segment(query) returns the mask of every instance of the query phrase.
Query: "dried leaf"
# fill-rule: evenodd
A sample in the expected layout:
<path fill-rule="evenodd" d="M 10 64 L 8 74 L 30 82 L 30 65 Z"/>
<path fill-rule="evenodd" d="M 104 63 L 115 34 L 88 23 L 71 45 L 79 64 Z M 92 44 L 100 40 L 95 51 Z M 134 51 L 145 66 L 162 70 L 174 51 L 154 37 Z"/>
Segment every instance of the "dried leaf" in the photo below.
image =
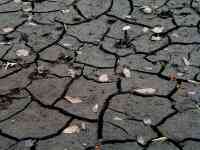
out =
<path fill-rule="evenodd" d="M 76 74 L 75 70 L 73 69 L 68 69 L 68 73 L 70 77 L 71 76 L 73 78 L 75 78 Z"/>
<path fill-rule="evenodd" d="M 96 113 L 98 112 L 99 105 L 97 104 L 95 104 L 92 109 L 93 112 Z"/>
<path fill-rule="evenodd" d="M 66 100 L 73 104 L 80 103 L 83 101 L 78 97 L 73 97 L 65 95 L 67 96 L 64 97 L 65 99 Z"/>
<path fill-rule="evenodd" d="M 184 57 L 182 58 L 185 65 L 187 66 L 191 65 L 190 64 L 189 60 Z"/>
<path fill-rule="evenodd" d="M 188 82 L 194 84 L 198 84 L 196 85 L 200 84 L 200 82 L 192 80 L 188 79 L 190 80 L 187 80 Z"/>
<path fill-rule="evenodd" d="M 125 26 L 121 29 L 124 31 L 130 30 L 131 28 L 131 26 L 127 26 L 129 25 Z"/>
<path fill-rule="evenodd" d="M 142 13 L 149 14 L 153 13 L 153 9 L 149 6 L 143 6 L 142 5 L 141 10 L 144 12 Z"/>
<path fill-rule="evenodd" d="M 123 70 L 123 74 L 126 78 L 130 78 L 131 76 L 131 72 L 126 66 Z"/>
<path fill-rule="evenodd" d="M 169 138 L 165 137 L 159 137 L 161 138 L 157 138 L 152 140 L 154 142 L 165 141 Z"/>
<path fill-rule="evenodd" d="M 63 130 L 63 133 L 67 134 L 78 133 L 80 132 L 80 129 L 78 125 L 72 125 L 68 127 Z"/>
<path fill-rule="evenodd" d="M 108 82 L 109 80 L 108 75 L 107 74 L 104 74 L 100 75 L 98 80 L 101 82 Z"/>
<path fill-rule="evenodd" d="M 15 30 L 13 29 L 15 28 L 9 27 L 5 27 L 7 28 L 3 28 L 2 31 L 5 33 L 9 33 Z"/>
<path fill-rule="evenodd" d="M 15 3 L 21 3 L 23 1 L 21 0 L 14 0 Z"/>
<path fill-rule="evenodd" d="M 151 40 L 154 41 L 160 41 L 162 38 L 159 36 L 151 36 Z"/>
<path fill-rule="evenodd" d="M 163 32 L 164 28 L 163 26 L 156 26 L 152 29 L 152 33 L 153 32 L 158 34 Z"/>
<path fill-rule="evenodd" d="M 23 49 L 19 49 L 16 51 L 16 55 L 20 57 L 27 57 L 29 54 L 29 50 Z"/>
<path fill-rule="evenodd" d="M 141 89 L 136 89 L 133 91 L 139 94 L 146 95 L 151 95 L 155 94 L 157 90 L 152 88 L 145 88 Z"/>
<path fill-rule="evenodd" d="M 145 117 L 143 120 L 144 124 L 149 125 L 153 124 L 152 123 L 152 121 L 149 117 Z"/>
<path fill-rule="evenodd" d="M 84 122 L 81 123 L 81 128 L 82 130 L 86 130 L 86 123 Z"/>
<path fill-rule="evenodd" d="M 170 79 L 171 81 L 175 81 L 177 78 L 175 73 L 171 73 L 170 75 Z"/>
<path fill-rule="evenodd" d="M 145 27 L 141 30 L 145 33 L 149 31 L 149 28 Z"/>
<path fill-rule="evenodd" d="M 144 140 L 143 136 L 137 136 L 137 138 L 136 138 L 138 143 L 144 145 L 145 144 L 145 140 Z"/>
<path fill-rule="evenodd" d="M 113 118 L 113 120 L 120 121 L 124 120 L 123 119 L 117 116 Z"/>
<path fill-rule="evenodd" d="M 35 141 L 30 139 L 31 140 L 25 140 L 25 147 L 32 147 L 33 146 Z"/>

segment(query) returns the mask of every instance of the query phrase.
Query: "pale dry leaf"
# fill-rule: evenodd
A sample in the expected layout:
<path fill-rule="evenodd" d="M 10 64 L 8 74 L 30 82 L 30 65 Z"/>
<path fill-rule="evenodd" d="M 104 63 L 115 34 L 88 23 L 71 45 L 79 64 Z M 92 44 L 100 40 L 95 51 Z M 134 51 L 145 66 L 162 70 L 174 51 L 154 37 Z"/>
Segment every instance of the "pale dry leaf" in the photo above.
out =
<path fill-rule="evenodd" d="M 200 85 L 200 82 L 193 80 L 188 79 L 187 81 L 190 83 L 198 85 L 199 83 Z"/>
<path fill-rule="evenodd" d="M 32 147 L 33 146 L 35 141 L 30 139 L 29 140 L 25 140 L 25 147 Z"/>
<path fill-rule="evenodd" d="M 162 38 L 159 36 L 152 36 L 151 39 L 153 41 L 160 41 Z"/>
<path fill-rule="evenodd" d="M 95 113 L 99 112 L 98 111 L 99 106 L 100 105 L 96 104 L 92 107 L 92 111 Z"/>
<path fill-rule="evenodd" d="M 136 89 L 133 91 L 139 94 L 146 95 L 151 95 L 155 94 L 157 90 L 153 88 L 144 88 L 140 89 Z"/>
<path fill-rule="evenodd" d="M 165 137 L 161 137 L 159 138 L 154 139 L 151 141 L 156 142 L 165 141 L 169 138 Z"/>
<path fill-rule="evenodd" d="M 68 73 L 70 77 L 71 76 L 73 78 L 75 78 L 76 74 L 76 71 L 73 69 L 68 69 Z"/>
<path fill-rule="evenodd" d="M 145 27 L 141 30 L 145 33 L 149 31 L 149 28 L 147 27 Z"/>
<path fill-rule="evenodd" d="M 73 104 L 81 103 L 83 101 L 79 98 L 81 97 L 73 97 L 65 95 L 67 96 L 64 97 L 65 99 L 66 100 Z"/>
<path fill-rule="evenodd" d="M 152 123 L 152 121 L 149 117 L 145 117 L 143 120 L 144 124 L 149 125 L 153 124 Z"/>
<path fill-rule="evenodd" d="M 81 123 L 81 128 L 82 130 L 86 130 L 86 123 L 84 122 Z"/>
<path fill-rule="evenodd" d="M 153 32 L 158 34 L 163 32 L 164 28 L 163 26 L 156 26 L 152 29 L 152 33 Z"/>
<path fill-rule="evenodd" d="M 124 31 L 130 30 L 131 28 L 132 27 L 128 25 L 126 26 L 125 26 L 121 29 Z"/>
<path fill-rule="evenodd" d="M 138 143 L 144 145 L 145 144 L 145 140 L 144 140 L 143 136 L 137 136 L 136 140 L 137 140 Z"/>
<path fill-rule="evenodd" d="M 100 82 L 108 82 L 109 80 L 109 78 L 107 74 L 101 74 L 98 79 Z"/>
<path fill-rule="evenodd" d="M 153 9 L 149 6 L 143 6 L 142 5 L 141 10 L 144 12 L 142 13 L 149 14 L 153 13 Z"/>
<path fill-rule="evenodd" d="M 6 27 L 1 30 L 5 33 L 9 33 L 15 30 L 13 29 L 15 28 L 10 27 Z"/>
<path fill-rule="evenodd" d="M 125 67 L 124 69 L 123 67 L 123 74 L 126 78 L 130 78 L 131 76 L 131 70 L 130 72 L 129 68 Z"/>
<path fill-rule="evenodd" d="M 68 127 L 63 130 L 63 133 L 67 134 L 78 133 L 80 132 L 80 129 L 78 125 L 72 125 Z"/>
<path fill-rule="evenodd" d="M 64 9 L 60 11 L 65 14 L 65 13 L 69 13 L 70 11 L 70 9 Z"/>
<path fill-rule="evenodd" d="M 117 116 L 116 115 L 113 119 L 113 120 L 118 121 L 122 121 L 123 119 Z"/>
<path fill-rule="evenodd" d="M 21 3 L 23 1 L 21 0 L 14 0 L 15 3 Z"/>
<path fill-rule="evenodd" d="M 25 49 L 20 49 L 16 50 L 16 55 L 20 57 L 25 57 L 29 56 L 29 50 Z"/>
<path fill-rule="evenodd" d="M 184 57 L 182 58 L 185 65 L 188 66 L 190 65 L 190 61 L 186 58 Z"/>

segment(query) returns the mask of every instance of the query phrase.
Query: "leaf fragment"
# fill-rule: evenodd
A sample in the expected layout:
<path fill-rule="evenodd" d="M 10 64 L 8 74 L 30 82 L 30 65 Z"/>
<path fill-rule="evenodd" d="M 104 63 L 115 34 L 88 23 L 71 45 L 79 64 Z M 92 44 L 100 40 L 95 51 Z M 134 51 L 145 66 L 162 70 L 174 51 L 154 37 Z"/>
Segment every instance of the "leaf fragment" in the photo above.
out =
<path fill-rule="evenodd" d="M 9 33 L 15 30 L 13 29 L 15 28 L 10 27 L 6 27 L 1 30 L 5 33 Z"/>
<path fill-rule="evenodd" d="M 149 6 L 142 6 L 141 8 L 142 12 L 146 14 L 150 14 L 153 13 L 153 9 Z"/>
<path fill-rule="evenodd" d="M 79 98 L 81 97 L 73 97 L 65 95 L 67 96 L 64 97 L 65 99 L 66 100 L 73 104 L 81 103 L 83 101 Z"/>
<path fill-rule="evenodd" d="M 153 32 L 157 34 L 158 34 L 163 32 L 164 28 L 163 26 L 156 26 L 152 29 L 152 33 Z"/>
<path fill-rule="evenodd" d="M 182 58 L 185 65 L 188 66 L 190 65 L 190 61 L 186 58 L 184 57 Z"/>
<path fill-rule="evenodd" d="M 156 142 L 165 141 L 169 138 L 165 137 L 161 137 L 159 138 L 153 139 L 152 142 Z"/>
<path fill-rule="evenodd" d="M 131 76 L 131 72 L 129 68 L 125 67 L 123 69 L 123 74 L 126 78 L 130 78 Z"/>
<path fill-rule="evenodd" d="M 98 79 L 100 82 L 108 82 L 109 80 L 109 78 L 107 74 L 101 74 Z"/>
<path fill-rule="evenodd" d="M 144 88 L 140 89 L 136 89 L 133 91 L 139 94 L 146 95 L 154 95 L 155 94 L 157 90 L 153 88 Z"/>
<path fill-rule="evenodd" d="M 29 56 L 29 50 L 25 49 L 20 49 L 16 50 L 16 55 L 19 57 L 25 57 Z"/>
<path fill-rule="evenodd" d="M 99 106 L 100 105 L 96 104 L 92 107 L 92 111 L 95 113 L 99 112 L 98 111 Z"/>
<path fill-rule="evenodd" d="M 63 130 L 63 133 L 67 134 L 78 133 L 80 132 L 80 129 L 78 125 L 72 125 L 70 126 L 69 126 Z"/>
<path fill-rule="evenodd" d="M 121 29 L 124 31 L 130 30 L 131 28 L 132 27 L 128 25 L 126 26 L 125 26 Z"/>

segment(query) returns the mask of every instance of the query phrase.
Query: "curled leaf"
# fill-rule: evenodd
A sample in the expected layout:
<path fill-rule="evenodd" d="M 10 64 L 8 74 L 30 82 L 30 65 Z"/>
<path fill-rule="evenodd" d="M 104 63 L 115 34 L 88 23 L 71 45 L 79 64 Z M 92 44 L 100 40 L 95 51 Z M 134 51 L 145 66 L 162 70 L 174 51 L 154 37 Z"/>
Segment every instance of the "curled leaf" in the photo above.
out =
<path fill-rule="evenodd" d="M 145 88 L 141 89 L 136 89 L 133 91 L 139 94 L 146 95 L 154 95 L 155 94 L 157 90 L 152 88 Z"/>
<path fill-rule="evenodd" d="M 80 132 L 80 129 L 78 125 L 72 125 L 68 127 L 63 130 L 63 133 L 67 134 L 78 133 Z"/>
<path fill-rule="evenodd" d="M 67 96 L 64 97 L 65 99 L 66 100 L 73 104 L 80 103 L 83 101 L 78 97 L 73 97 L 65 95 Z"/>

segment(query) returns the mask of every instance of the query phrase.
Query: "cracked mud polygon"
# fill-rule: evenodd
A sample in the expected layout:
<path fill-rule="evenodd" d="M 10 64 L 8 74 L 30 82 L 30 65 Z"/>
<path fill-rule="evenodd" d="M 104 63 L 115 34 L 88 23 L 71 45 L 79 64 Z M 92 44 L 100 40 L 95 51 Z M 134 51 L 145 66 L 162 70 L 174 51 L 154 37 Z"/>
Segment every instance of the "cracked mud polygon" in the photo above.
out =
<path fill-rule="evenodd" d="M 0 0 L 0 119 L 0 150 L 198 150 L 200 143 L 200 91 L 200 0 L 194 0 L 27 0 Z M 135 92 L 138 89 L 155 89 L 155 93 L 147 94 Z M 73 126 L 79 127 L 78 131 L 71 133 L 65 133 L 66 129 Z M 66 96 L 78 99 L 80 103 L 71 103 L 66 100 Z M 156 26 L 161 31 L 153 32 Z M 126 74 L 122 71 L 126 67 Z"/>

